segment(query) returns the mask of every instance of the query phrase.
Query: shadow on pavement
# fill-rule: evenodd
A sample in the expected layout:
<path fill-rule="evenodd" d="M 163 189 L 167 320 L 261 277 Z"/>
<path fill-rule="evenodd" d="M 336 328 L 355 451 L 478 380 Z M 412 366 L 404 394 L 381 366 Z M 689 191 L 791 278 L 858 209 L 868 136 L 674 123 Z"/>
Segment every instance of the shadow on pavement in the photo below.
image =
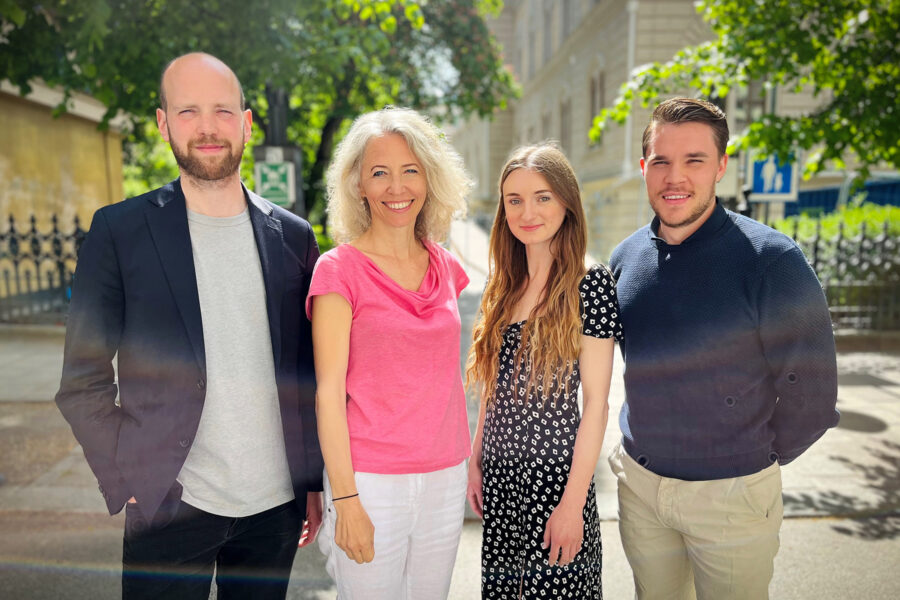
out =
<path fill-rule="evenodd" d="M 830 456 L 832 460 L 843 464 L 857 474 L 857 478 L 872 493 L 871 500 L 852 496 L 834 491 L 829 491 L 815 496 L 806 493 L 798 494 L 784 493 L 785 510 L 792 506 L 835 515 L 845 515 L 850 518 L 831 528 L 842 534 L 866 540 L 888 540 L 900 538 L 900 517 L 900 502 L 900 444 L 886 440 L 880 440 L 880 445 L 864 447 L 870 456 L 865 464 L 842 456 Z"/>
<path fill-rule="evenodd" d="M 836 427 L 862 433 L 879 433 L 887 430 L 888 424 L 884 421 L 875 417 L 858 412 L 841 409 L 841 414 L 840 421 Z"/>

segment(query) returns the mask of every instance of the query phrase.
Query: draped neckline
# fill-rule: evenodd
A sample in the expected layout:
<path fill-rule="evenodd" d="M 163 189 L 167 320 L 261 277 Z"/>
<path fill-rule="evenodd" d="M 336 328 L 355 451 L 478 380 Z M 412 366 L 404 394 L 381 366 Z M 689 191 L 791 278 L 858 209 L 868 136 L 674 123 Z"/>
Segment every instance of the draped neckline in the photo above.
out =
<path fill-rule="evenodd" d="M 366 269 L 376 280 L 400 293 L 417 298 L 422 301 L 426 301 L 439 290 L 438 280 L 435 250 L 432 242 L 423 240 L 423 244 L 428 253 L 429 259 L 425 274 L 417 290 L 411 290 L 404 287 L 386 273 L 363 251 L 348 243 L 344 245 L 360 259 Z"/>

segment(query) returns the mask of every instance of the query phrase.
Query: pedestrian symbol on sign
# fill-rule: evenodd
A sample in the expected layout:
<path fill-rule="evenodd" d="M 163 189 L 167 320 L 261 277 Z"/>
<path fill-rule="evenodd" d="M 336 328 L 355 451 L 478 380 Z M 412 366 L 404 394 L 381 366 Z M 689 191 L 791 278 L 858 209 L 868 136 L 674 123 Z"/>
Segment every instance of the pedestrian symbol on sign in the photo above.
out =
<path fill-rule="evenodd" d="M 796 161 L 791 157 L 786 162 L 781 162 L 777 154 L 761 158 L 755 156 L 751 157 L 748 173 L 751 185 L 751 194 L 748 200 L 757 202 L 774 201 L 795 201 L 797 197 L 798 175 Z"/>

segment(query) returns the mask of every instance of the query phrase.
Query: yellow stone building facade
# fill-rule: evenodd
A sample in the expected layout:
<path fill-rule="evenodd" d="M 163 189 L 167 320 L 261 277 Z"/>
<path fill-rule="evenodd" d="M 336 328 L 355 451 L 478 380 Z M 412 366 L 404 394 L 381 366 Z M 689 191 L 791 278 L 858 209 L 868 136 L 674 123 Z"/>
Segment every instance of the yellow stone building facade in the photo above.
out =
<path fill-rule="evenodd" d="M 23 98 L 17 88 L 4 81 L 0 85 L 0 241 L 0 300 L 31 294 L 33 299 L 19 307 L 2 301 L 0 320 L 21 320 L 31 314 L 57 307 L 49 300 L 34 300 L 38 291 L 58 288 L 65 292 L 65 283 L 75 266 L 74 228 L 76 215 L 83 230 L 88 229 L 94 210 L 123 199 L 122 134 L 117 122 L 105 131 L 97 128 L 106 110 L 101 103 L 87 96 L 75 94 L 67 104 L 68 111 L 56 118 L 52 114 L 63 98 L 61 93 L 38 82 L 34 82 L 32 92 Z M 50 235 L 54 215 L 63 238 L 55 241 Z M 30 231 L 33 216 L 40 236 L 21 235 Z M 63 258 L 61 268 L 54 245 L 60 242 L 59 251 Z M 16 236 L 11 233 L 10 217 L 14 219 Z"/>
<path fill-rule="evenodd" d="M 27 223 L 33 214 L 37 219 L 39 228 L 48 226 L 52 215 L 56 215 L 65 229 L 69 229 L 76 214 L 85 228 L 89 225 L 91 216 L 97 208 L 123 199 L 122 168 L 122 135 L 115 125 L 103 132 L 97 128 L 106 109 L 101 103 L 89 97 L 78 94 L 70 101 L 69 111 L 54 119 L 53 109 L 61 100 L 62 94 L 37 82 L 28 97 L 19 96 L 18 89 L 3 81 L 0 85 L 0 229 L 6 230 L 10 214 L 15 218 L 17 225 Z"/>

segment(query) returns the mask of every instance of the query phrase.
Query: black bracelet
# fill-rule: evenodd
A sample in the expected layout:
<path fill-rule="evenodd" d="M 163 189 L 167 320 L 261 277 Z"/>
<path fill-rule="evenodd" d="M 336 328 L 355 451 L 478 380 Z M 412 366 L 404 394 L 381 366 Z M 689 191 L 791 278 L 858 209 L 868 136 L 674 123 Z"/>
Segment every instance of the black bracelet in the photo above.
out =
<path fill-rule="evenodd" d="M 345 496 L 337 498 L 333 498 L 332 501 L 333 502 L 358 496 L 360 494 L 356 493 L 354 494 Z"/>

